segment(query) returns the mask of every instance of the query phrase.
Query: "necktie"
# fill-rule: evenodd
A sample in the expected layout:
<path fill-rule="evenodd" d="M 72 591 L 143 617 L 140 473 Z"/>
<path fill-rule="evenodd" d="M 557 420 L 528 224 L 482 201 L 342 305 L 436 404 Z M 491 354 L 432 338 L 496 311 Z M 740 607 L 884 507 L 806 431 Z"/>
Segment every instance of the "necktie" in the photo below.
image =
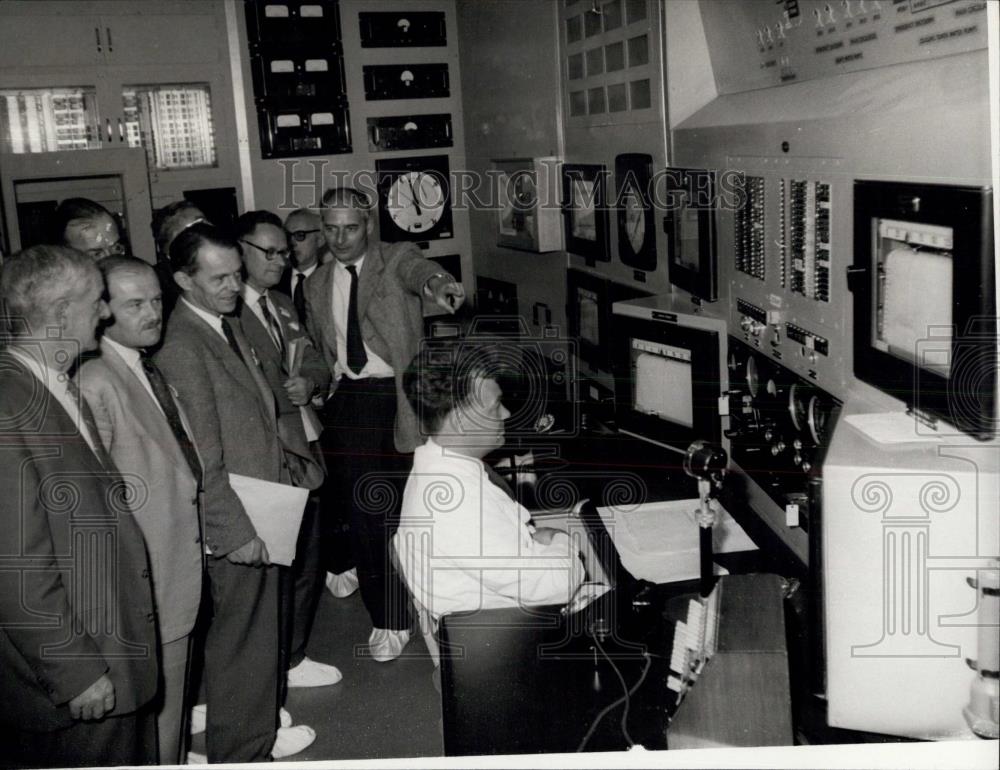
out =
<path fill-rule="evenodd" d="M 161 407 L 167 419 L 168 424 L 183 453 L 191 471 L 195 479 L 201 484 L 201 465 L 191 441 L 181 421 L 178 409 L 163 375 L 151 358 L 143 354 L 141 360 L 142 365 L 154 395 Z"/>
<path fill-rule="evenodd" d="M 229 319 L 223 316 L 221 320 L 222 329 L 229 346 L 245 366 L 246 363 L 232 329 Z"/>
<path fill-rule="evenodd" d="M 293 303 L 296 309 L 300 323 L 305 323 L 306 313 L 304 291 L 304 283 L 306 279 L 306 275 L 300 272 L 295 272 L 294 277 L 296 282 L 293 291 Z"/>
<path fill-rule="evenodd" d="M 358 373 L 363 369 L 368 360 L 363 341 L 358 314 L 358 278 L 355 264 L 346 266 L 351 277 L 346 340 L 348 366 L 353 372 Z"/>
<path fill-rule="evenodd" d="M 82 419 L 93 445 L 93 451 L 103 468 L 108 472 L 117 474 L 118 470 L 112 458 L 103 444 L 95 419 L 87 401 L 83 399 L 75 381 L 71 379 L 66 380 L 67 391 L 78 405 Z"/>
<path fill-rule="evenodd" d="M 492 467 L 487 463 L 483 463 L 486 474 L 490 481 L 508 495 L 513 501 L 518 501 L 512 489 L 506 480 Z"/>
<path fill-rule="evenodd" d="M 283 361 L 286 355 L 286 351 L 282 332 L 279 324 L 270 311 L 267 305 L 266 296 L 262 294 L 258 300 L 259 305 L 269 333 L 276 345 Z"/>

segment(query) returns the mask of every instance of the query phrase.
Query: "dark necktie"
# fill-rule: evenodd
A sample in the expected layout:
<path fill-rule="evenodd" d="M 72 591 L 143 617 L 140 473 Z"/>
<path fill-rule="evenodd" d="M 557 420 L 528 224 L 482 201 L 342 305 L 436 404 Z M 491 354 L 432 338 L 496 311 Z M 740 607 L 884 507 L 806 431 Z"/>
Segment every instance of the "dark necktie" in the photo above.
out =
<path fill-rule="evenodd" d="M 304 291 L 304 284 L 306 277 L 304 273 L 299 272 L 295 272 L 294 275 L 295 284 L 293 290 L 293 303 L 296 309 L 300 323 L 305 323 L 306 313 Z"/>
<path fill-rule="evenodd" d="M 141 363 L 155 397 L 161 407 L 170 428 L 182 451 L 193 476 L 201 486 L 201 465 L 190 438 L 183 426 L 178 409 L 163 375 L 151 358 L 144 354 L 141 358 Z"/>
<path fill-rule="evenodd" d="M 489 464 L 484 462 L 483 465 L 487 476 L 492 483 L 498 487 L 512 499 L 516 502 L 517 499 L 512 489 L 506 480 Z"/>
<path fill-rule="evenodd" d="M 267 305 L 266 296 L 262 294 L 258 300 L 259 305 L 269 333 L 277 348 L 281 356 L 283 363 L 286 353 L 284 341 L 280 325 L 271 313 Z"/>
<path fill-rule="evenodd" d="M 355 373 L 360 373 L 368 361 L 363 342 L 358 313 L 358 277 L 355 265 L 349 265 L 345 267 L 351 275 L 346 341 L 348 368 Z"/>
<path fill-rule="evenodd" d="M 86 400 L 82 398 L 78 387 L 75 381 L 68 378 L 66 382 L 68 392 L 78 405 L 80 412 L 81 418 L 93 443 L 93 452 L 104 469 L 110 473 L 118 474 L 118 470 L 113 460 L 104 445 L 93 414 Z"/>
<path fill-rule="evenodd" d="M 247 364 L 242 354 L 238 343 L 233 332 L 229 319 L 224 316 L 221 319 L 222 330 L 229 346 L 245 366 Z"/>

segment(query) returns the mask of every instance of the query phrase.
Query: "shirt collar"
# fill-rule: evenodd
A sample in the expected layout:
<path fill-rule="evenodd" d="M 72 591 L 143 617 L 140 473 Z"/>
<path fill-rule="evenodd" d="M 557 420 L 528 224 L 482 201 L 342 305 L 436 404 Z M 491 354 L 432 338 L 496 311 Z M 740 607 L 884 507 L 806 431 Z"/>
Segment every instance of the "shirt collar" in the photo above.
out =
<path fill-rule="evenodd" d="M 49 367 L 30 353 L 12 344 L 7 351 L 24 364 L 31 374 L 52 392 L 56 394 L 56 388 L 61 392 L 67 392 L 68 373 L 58 371 Z"/>
<path fill-rule="evenodd" d="M 140 366 L 141 360 L 141 351 L 124 345 L 112 339 L 106 333 L 102 339 L 102 345 L 107 345 L 124 360 L 129 367 L 136 368 Z"/>
<path fill-rule="evenodd" d="M 259 303 L 259 297 L 267 297 L 267 290 L 260 292 L 248 283 L 244 282 L 242 286 L 242 292 L 244 301 L 249 305 L 254 305 Z"/>
<path fill-rule="evenodd" d="M 309 267 L 302 270 L 294 269 L 294 273 L 299 274 L 307 278 L 317 269 L 319 265 L 319 261 L 314 263 Z"/>
<path fill-rule="evenodd" d="M 358 275 L 360 275 L 363 264 L 366 258 L 366 254 L 360 257 L 356 262 L 352 263 L 355 268 Z M 338 260 L 335 260 L 336 269 L 343 273 L 348 273 L 347 268 L 343 263 Z"/>
<path fill-rule="evenodd" d="M 180 300 L 192 310 L 196 315 L 204 320 L 214 329 L 219 333 L 224 335 L 222 328 L 222 319 L 221 315 L 210 313 L 196 306 L 192 303 L 182 296 Z"/>

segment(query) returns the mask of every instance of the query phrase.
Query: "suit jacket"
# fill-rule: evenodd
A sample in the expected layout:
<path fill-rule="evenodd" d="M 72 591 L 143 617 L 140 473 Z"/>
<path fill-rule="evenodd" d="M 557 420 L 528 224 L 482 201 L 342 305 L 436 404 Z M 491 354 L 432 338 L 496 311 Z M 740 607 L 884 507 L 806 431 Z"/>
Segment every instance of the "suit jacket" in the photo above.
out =
<path fill-rule="evenodd" d="M 74 725 L 67 704 L 106 673 L 115 686 L 116 702 L 112 715 L 130 713 L 147 703 L 156 693 L 158 667 L 155 618 L 148 563 L 141 532 L 127 506 L 121 483 L 137 486 L 141 480 L 104 469 L 61 404 L 16 358 L 0 352 L 0 628 L 0 722 L 25 730 L 50 731 Z"/>
<path fill-rule="evenodd" d="M 289 479 L 277 432 L 274 401 L 262 379 L 259 383 L 249 368 L 255 364 L 247 355 L 245 365 L 218 333 L 183 301 L 178 301 L 167 325 L 163 344 L 155 359 L 165 377 L 176 391 L 189 419 L 204 469 L 203 488 L 203 512 L 206 544 L 214 557 L 223 556 L 249 542 L 257 534 L 241 502 L 229 483 L 228 474 L 234 473 L 274 482 L 287 483 Z"/>
<path fill-rule="evenodd" d="M 387 244 L 371 240 L 358 281 L 358 313 L 363 338 L 368 347 L 394 369 L 397 397 L 397 410 L 395 432 L 395 446 L 398 451 L 407 453 L 423 442 L 418 430 L 417 419 L 405 396 L 402 386 L 403 373 L 417 353 L 423 336 L 422 289 L 432 276 L 443 271 L 440 265 L 424 258 L 412 243 Z M 332 374 L 337 357 L 337 351 L 332 299 L 335 260 L 319 267 L 306 281 L 305 288 L 308 327 L 312 338 L 323 355 Z"/>
<path fill-rule="evenodd" d="M 313 452 L 304 431 L 302 409 L 308 410 L 313 421 L 318 424 L 310 406 L 297 407 L 289 399 L 283 385 L 287 379 L 286 364 L 279 349 L 270 334 L 256 314 L 241 299 L 238 313 L 241 324 L 247 339 L 257 354 L 261 369 L 274 397 L 277 413 L 278 429 L 285 451 L 294 455 L 304 475 L 294 479 L 296 484 L 311 489 L 317 489 L 322 483 L 324 474 L 318 458 Z M 275 319 L 280 326 L 286 347 L 296 339 L 305 345 L 300 373 L 321 386 L 330 379 L 325 363 L 315 349 L 305 330 L 300 324 L 293 304 L 287 296 L 272 290 L 268 294 L 277 311 Z"/>
<path fill-rule="evenodd" d="M 76 376 L 77 382 L 94 415 L 102 440 L 120 471 L 134 474 L 146 484 L 133 509 L 134 514 L 144 534 L 152 568 L 153 585 L 162 642 L 171 642 L 189 634 L 194 625 L 200 603 L 204 548 L 201 544 L 198 483 L 162 411 L 124 359 L 108 343 L 101 343 L 101 356 L 84 361 Z M 181 418 L 189 437 L 194 434 L 181 409 Z"/>

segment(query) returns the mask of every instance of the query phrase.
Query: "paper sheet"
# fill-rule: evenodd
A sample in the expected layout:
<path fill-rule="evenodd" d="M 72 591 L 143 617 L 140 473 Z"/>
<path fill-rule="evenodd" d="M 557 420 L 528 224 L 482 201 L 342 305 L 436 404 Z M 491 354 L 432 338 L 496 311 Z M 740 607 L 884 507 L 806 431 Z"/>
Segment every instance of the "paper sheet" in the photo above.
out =
<path fill-rule="evenodd" d="M 693 392 L 691 363 L 647 353 L 640 353 L 636 360 L 636 409 L 645 412 L 653 412 L 665 418 L 689 427 L 693 426 Z"/>
<path fill-rule="evenodd" d="M 294 560 L 298 534 L 309 493 L 308 489 L 270 482 L 237 474 L 229 473 L 229 482 L 242 503 L 260 538 L 266 543 L 271 563 L 290 566 Z"/>
<path fill-rule="evenodd" d="M 597 509 L 617 549 L 623 565 L 634 577 L 658 583 L 666 583 L 695 579 L 700 576 L 698 527 L 693 513 L 698 507 L 698 499 L 646 503 L 629 512 L 624 512 L 609 508 Z M 756 550 L 757 546 L 733 518 L 717 501 L 712 501 L 717 513 L 713 536 L 713 549 L 716 554 Z M 716 564 L 716 574 L 727 574 L 723 568 Z"/>
<path fill-rule="evenodd" d="M 885 261 L 886 281 L 884 303 L 886 310 L 883 337 L 891 352 L 910 361 L 917 361 L 917 342 L 929 337 L 933 329 L 936 342 L 941 341 L 945 347 L 950 343 L 941 331 L 952 324 L 952 258 L 933 252 L 921 252 L 899 247 L 888 254 Z M 918 361 L 919 365 L 929 368 L 947 378 L 950 368 L 948 362 Z"/>

